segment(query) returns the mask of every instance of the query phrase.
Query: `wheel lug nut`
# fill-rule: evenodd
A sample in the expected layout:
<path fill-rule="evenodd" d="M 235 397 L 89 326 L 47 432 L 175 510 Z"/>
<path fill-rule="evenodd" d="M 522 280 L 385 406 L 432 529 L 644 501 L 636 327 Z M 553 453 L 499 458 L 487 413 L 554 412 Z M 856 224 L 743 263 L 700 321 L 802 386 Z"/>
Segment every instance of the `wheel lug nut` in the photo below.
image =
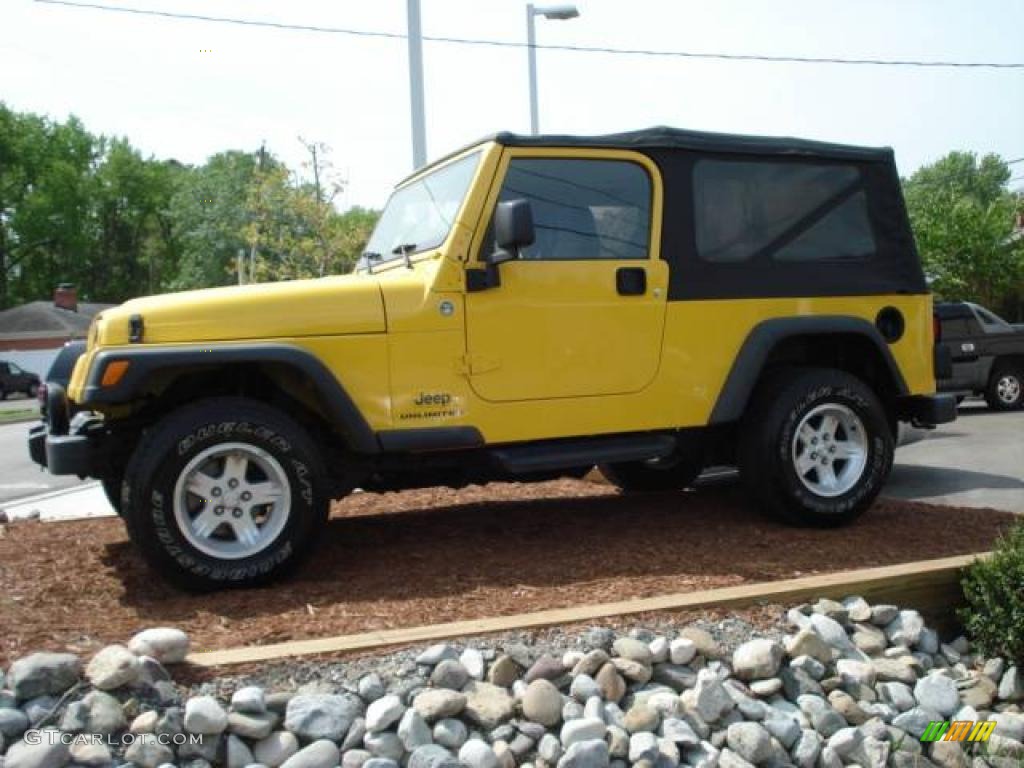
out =
<path fill-rule="evenodd" d="M 216 515 L 223 515 L 225 510 L 223 506 L 217 506 L 214 511 Z"/>
<path fill-rule="evenodd" d="M 214 497 L 219 497 L 222 493 L 222 489 L 219 487 L 214 487 L 211 492 Z"/>
<path fill-rule="evenodd" d="M 233 489 L 237 487 L 239 483 L 237 479 L 232 478 L 228 482 L 229 487 Z"/>
<path fill-rule="evenodd" d="M 241 494 L 241 497 L 242 501 L 247 501 L 251 500 L 252 496 L 251 492 L 246 491 Z"/>
<path fill-rule="evenodd" d="M 232 513 L 233 517 L 237 518 L 241 518 L 242 514 L 242 510 L 237 507 L 232 510 Z"/>
<path fill-rule="evenodd" d="M 817 452 L 811 452 L 810 456 L 811 460 L 817 460 L 818 456 Z"/>

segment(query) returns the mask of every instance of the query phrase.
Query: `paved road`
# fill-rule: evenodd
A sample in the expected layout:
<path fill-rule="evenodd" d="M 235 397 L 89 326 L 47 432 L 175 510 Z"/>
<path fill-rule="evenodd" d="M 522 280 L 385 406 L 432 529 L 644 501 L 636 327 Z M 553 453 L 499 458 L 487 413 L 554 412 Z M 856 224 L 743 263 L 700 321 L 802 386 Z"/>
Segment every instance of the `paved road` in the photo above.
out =
<path fill-rule="evenodd" d="M 973 507 L 992 507 L 1024 514 L 1024 413 L 992 413 L 981 403 L 967 402 L 962 407 L 957 421 L 925 434 L 919 442 L 901 447 L 898 451 L 893 474 L 884 494 L 893 497 Z M 29 424 L 0 425 L 0 502 L 80 485 L 82 481 L 74 477 L 55 477 L 39 470 L 28 458 L 25 439 Z M 730 482 L 726 475 L 721 481 Z"/>
<path fill-rule="evenodd" d="M 932 431 L 920 442 L 900 448 L 897 452 L 894 470 L 884 494 L 893 497 L 970 507 L 991 507 L 1024 514 L 1024 412 L 998 413 L 989 411 L 983 402 L 967 401 L 960 409 L 957 421 Z"/>
<path fill-rule="evenodd" d="M 29 428 L 34 422 L 27 422 L 4 425 L 0 425 L 0 503 L 14 499 L 78 485 L 82 482 L 76 477 L 56 477 L 44 472 L 28 458 L 26 438 Z"/>

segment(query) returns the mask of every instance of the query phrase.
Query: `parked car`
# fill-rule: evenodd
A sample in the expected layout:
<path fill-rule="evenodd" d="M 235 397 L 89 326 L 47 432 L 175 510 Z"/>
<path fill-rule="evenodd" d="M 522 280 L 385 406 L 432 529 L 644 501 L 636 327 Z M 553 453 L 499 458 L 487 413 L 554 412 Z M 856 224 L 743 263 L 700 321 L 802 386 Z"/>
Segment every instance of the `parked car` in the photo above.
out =
<path fill-rule="evenodd" d="M 948 350 L 952 361 L 951 375 L 937 380 L 939 391 L 954 393 L 960 398 L 972 395 L 982 395 L 991 409 L 1006 411 L 1021 409 L 1024 405 L 1024 325 L 1010 324 L 986 308 L 970 302 L 936 303 L 935 310 L 937 341 Z"/>
<path fill-rule="evenodd" d="M 26 371 L 14 363 L 7 361 L 0 361 L 0 400 L 4 400 L 10 394 L 19 392 L 33 398 L 37 396 L 40 383 L 40 377 L 34 373 Z"/>
<path fill-rule="evenodd" d="M 264 582 L 288 572 L 322 534 L 331 500 L 357 487 L 377 490 L 509 480 L 540 480 L 597 466 L 624 492 L 686 488 L 710 464 L 737 464 L 756 504 L 790 523 L 831 526 L 850 522 L 871 505 L 890 473 L 897 422 L 936 425 L 956 418 L 954 397 L 936 394 L 931 299 L 911 234 L 892 151 L 798 140 L 719 135 L 660 128 L 600 137 L 495 135 L 434 163 L 399 184 L 382 214 L 355 275 L 208 290 L 134 300 L 98 316 L 66 390 L 50 388 L 47 424 L 30 435 L 31 455 L 54 472 L 102 478 L 144 558 L 173 582 L 196 589 Z"/>

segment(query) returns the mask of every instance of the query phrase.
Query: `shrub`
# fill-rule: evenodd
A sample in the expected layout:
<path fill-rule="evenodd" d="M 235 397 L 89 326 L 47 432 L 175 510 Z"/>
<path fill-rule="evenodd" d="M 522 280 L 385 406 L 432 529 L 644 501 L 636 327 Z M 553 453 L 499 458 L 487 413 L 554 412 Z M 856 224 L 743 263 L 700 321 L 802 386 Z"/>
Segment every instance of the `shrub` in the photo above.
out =
<path fill-rule="evenodd" d="M 960 617 L 968 634 L 981 651 L 988 656 L 999 656 L 1024 664 L 1024 523 L 1017 523 L 1006 535 L 999 540 L 990 559 L 976 562 L 969 567 L 962 581 L 967 607 L 960 612 Z"/>

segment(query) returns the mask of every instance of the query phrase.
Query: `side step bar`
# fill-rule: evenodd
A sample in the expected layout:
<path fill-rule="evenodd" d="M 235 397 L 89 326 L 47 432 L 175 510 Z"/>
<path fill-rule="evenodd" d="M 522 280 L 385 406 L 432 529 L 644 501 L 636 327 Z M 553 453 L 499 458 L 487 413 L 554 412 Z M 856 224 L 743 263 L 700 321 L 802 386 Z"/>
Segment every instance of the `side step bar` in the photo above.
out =
<path fill-rule="evenodd" d="M 494 449 L 489 452 L 503 470 L 515 474 L 525 474 L 539 471 L 565 469 L 609 462 L 640 461 L 670 456 L 676 448 L 676 438 L 669 435 L 636 435 L 575 439 L 549 443 L 518 445 Z"/>

